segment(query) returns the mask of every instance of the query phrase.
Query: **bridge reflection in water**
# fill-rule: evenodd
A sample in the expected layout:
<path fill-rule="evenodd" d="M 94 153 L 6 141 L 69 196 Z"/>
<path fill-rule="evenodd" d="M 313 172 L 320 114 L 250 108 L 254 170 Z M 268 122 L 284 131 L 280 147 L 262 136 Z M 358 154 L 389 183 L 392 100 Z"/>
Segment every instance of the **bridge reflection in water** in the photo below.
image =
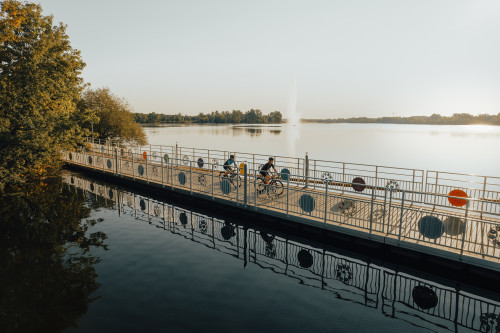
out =
<path fill-rule="evenodd" d="M 380 310 L 382 315 L 405 321 L 417 327 L 432 331 L 469 332 L 500 332 L 500 308 L 499 295 L 490 295 L 496 297 L 484 297 L 463 291 L 453 282 L 442 284 L 393 270 L 362 260 L 346 257 L 305 241 L 282 235 L 278 236 L 260 229 L 212 217 L 147 197 L 124 191 L 109 184 L 99 183 L 75 174 L 64 174 L 64 180 L 72 190 L 83 192 L 85 196 L 96 196 L 110 201 L 119 214 L 130 215 L 155 227 L 241 260 L 244 268 L 250 263 L 275 273 L 285 275 L 305 285 L 332 293 L 339 299 Z"/>

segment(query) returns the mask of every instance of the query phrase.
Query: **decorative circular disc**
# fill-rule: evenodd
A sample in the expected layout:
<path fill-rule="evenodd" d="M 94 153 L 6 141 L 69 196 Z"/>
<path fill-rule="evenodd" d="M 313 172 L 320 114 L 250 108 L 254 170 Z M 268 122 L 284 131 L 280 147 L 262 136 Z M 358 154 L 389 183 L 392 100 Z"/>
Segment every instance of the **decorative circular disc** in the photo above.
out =
<path fill-rule="evenodd" d="M 226 222 L 225 221 L 225 225 L 221 228 L 221 234 L 224 239 L 227 240 L 231 239 L 232 237 L 236 235 L 234 228 L 232 225 Z"/>
<path fill-rule="evenodd" d="M 346 284 L 350 283 L 352 279 L 352 269 L 349 265 L 345 264 L 338 264 L 336 265 L 335 278 L 338 280 Z"/>
<path fill-rule="evenodd" d="M 240 163 L 239 168 L 239 173 L 242 175 L 244 175 L 245 169 L 245 165 L 244 163 Z"/>
<path fill-rule="evenodd" d="M 178 179 L 180 184 L 183 185 L 186 183 L 186 175 L 182 172 L 181 171 L 178 175 Z"/>
<path fill-rule="evenodd" d="M 101 152 L 103 153 L 105 149 L 104 146 L 101 146 Z"/>
<path fill-rule="evenodd" d="M 448 200 L 452 206 L 460 207 L 463 206 L 467 204 L 467 200 L 464 199 L 454 198 L 451 197 L 459 197 L 468 198 L 467 194 L 462 190 L 457 189 L 450 191 L 448 195 L 449 195 Z"/>
<path fill-rule="evenodd" d="M 332 181 L 333 180 L 333 176 L 328 172 L 323 172 L 321 177 L 324 183 L 328 183 Z"/>
<path fill-rule="evenodd" d="M 138 167 L 138 172 L 140 176 L 143 176 L 144 172 L 144 168 L 143 165 L 140 164 Z"/>
<path fill-rule="evenodd" d="M 94 192 L 95 187 L 93 182 L 92 184 L 91 182 L 90 187 L 91 192 Z"/>
<path fill-rule="evenodd" d="M 112 165 L 112 163 L 110 159 L 107 160 L 107 165 L 108 169 L 111 169 Z"/>
<path fill-rule="evenodd" d="M 92 149 L 92 148 L 91 144 L 87 144 L 86 149 L 86 150 L 91 151 Z"/>
<path fill-rule="evenodd" d="M 181 211 L 179 218 L 180 221 L 183 226 L 186 226 L 188 221 L 188 219 L 186 213 L 182 212 Z"/>
<path fill-rule="evenodd" d="M 112 189 L 109 189 L 108 193 L 109 199 L 113 199 L 114 194 L 113 193 Z"/>
<path fill-rule="evenodd" d="M 483 313 L 481 314 L 479 319 L 481 324 L 480 331 L 483 332 L 492 333 L 496 333 L 500 332 L 500 314 L 496 314 L 492 312 L 490 313 Z"/>
<path fill-rule="evenodd" d="M 300 198 L 299 201 L 299 205 L 303 211 L 307 212 L 308 213 L 312 212 L 315 208 L 315 201 L 313 197 L 311 195 L 307 194 L 303 194 Z"/>
<path fill-rule="evenodd" d="M 147 153 L 145 150 L 142 155 L 144 160 L 148 159 L 147 158 Z"/>
<path fill-rule="evenodd" d="M 386 185 L 386 189 L 390 191 L 397 190 L 399 189 L 399 183 L 395 180 L 389 180 Z"/>
<path fill-rule="evenodd" d="M 169 158 L 168 154 L 164 154 L 163 158 L 164 162 L 168 164 L 169 162 Z"/>
<path fill-rule="evenodd" d="M 355 201 L 347 199 L 343 199 L 338 205 L 338 207 L 341 213 L 346 216 L 355 216 L 353 215 L 357 212 L 356 211 Z"/>
<path fill-rule="evenodd" d="M 120 155 L 123 157 L 125 153 L 123 148 L 121 148 L 120 151 Z"/>
<path fill-rule="evenodd" d="M 413 288 L 412 292 L 412 296 L 415 304 L 422 309 L 427 310 L 435 307 L 438 303 L 438 298 L 435 292 L 431 288 L 424 286 L 420 285 Z"/>
<path fill-rule="evenodd" d="M 419 231 L 424 237 L 432 239 L 436 239 L 442 236 L 444 232 L 443 222 L 436 217 L 428 215 L 430 216 L 425 216 L 420 219 L 418 223 L 418 227 Z"/>
<path fill-rule="evenodd" d="M 313 257 L 310 252 L 304 249 L 303 249 L 298 252 L 297 257 L 299 264 L 302 268 L 308 268 L 312 266 L 313 264 Z"/>
<path fill-rule="evenodd" d="M 69 153 L 69 160 L 72 160 L 73 158 L 72 153 Z"/>
<path fill-rule="evenodd" d="M 199 185 L 203 186 L 203 187 L 207 186 L 207 181 L 206 176 L 202 174 L 198 176 L 198 181 Z"/>
<path fill-rule="evenodd" d="M 203 219 L 202 218 L 199 222 L 199 229 L 202 234 L 206 234 L 207 230 L 208 232 L 208 227 L 207 222 Z"/>
<path fill-rule="evenodd" d="M 74 179 L 72 176 L 70 180 L 72 185 L 73 183 L 74 185 Z"/>
<path fill-rule="evenodd" d="M 92 158 L 90 155 L 88 158 L 88 162 L 91 166 L 92 162 Z"/>
<path fill-rule="evenodd" d="M 155 204 L 153 208 L 153 210 L 155 217 L 159 217 L 161 214 L 161 207 L 159 205 Z"/>
<path fill-rule="evenodd" d="M 489 232 L 488 233 L 488 237 L 491 243 L 493 243 L 493 245 L 500 248 L 500 225 L 496 225 L 491 227 Z"/>
<path fill-rule="evenodd" d="M 455 236 L 463 234 L 465 230 L 465 224 L 460 218 L 450 216 L 452 217 L 448 217 L 443 221 L 444 229 L 445 233 L 446 233 L 451 236 Z"/>
<path fill-rule="evenodd" d="M 201 158 L 200 157 L 197 161 L 197 164 L 199 168 L 203 168 L 204 164 L 204 160 Z"/>
<path fill-rule="evenodd" d="M 280 175 L 281 173 L 281 178 L 286 181 L 290 178 L 289 177 L 290 173 L 291 173 L 289 169 L 285 168 L 283 170 L 282 168 Z"/>
<path fill-rule="evenodd" d="M 230 181 L 226 178 L 224 178 L 220 183 L 220 188 L 223 193 L 227 195 L 228 194 L 231 192 L 231 185 Z"/>
<path fill-rule="evenodd" d="M 182 163 L 187 166 L 188 165 L 190 161 L 188 156 L 186 155 L 185 154 L 182 158 Z"/>
<path fill-rule="evenodd" d="M 144 200 L 145 199 L 140 199 L 140 209 L 144 211 L 146 208 L 146 204 Z"/>
<path fill-rule="evenodd" d="M 352 183 L 352 187 L 356 192 L 360 192 L 364 191 L 366 187 L 364 179 L 360 177 L 357 177 L 353 179 Z"/>
<path fill-rule="evenodd" d="M 212 165 L 216 167 L 219 165 L 218 160 L 217 159 L 213 159 L 212 161 Z"/>

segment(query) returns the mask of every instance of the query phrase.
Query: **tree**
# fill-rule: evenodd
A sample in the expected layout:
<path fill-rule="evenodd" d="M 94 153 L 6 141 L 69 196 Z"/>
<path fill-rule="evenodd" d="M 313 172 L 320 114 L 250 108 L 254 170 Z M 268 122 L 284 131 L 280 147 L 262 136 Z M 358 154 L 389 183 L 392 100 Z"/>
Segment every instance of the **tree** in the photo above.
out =
<path fill-rule="evenodd" d="M 72 48 L 66 30 L 66 26 L 61 23 L 54 27 L 52 16 L 43 16 L 41 7 L 36 4 L 8 0 L 1 3 L 0 18 L 0 157 L 0 192 L 9 184 L 23 183 L 30 179 L 45 175 L 58 168 L 51 168 L 57 163 L 60 149 L 82 142 L 82 138 L 88 133 L 79 124 L 90 119 L 92 114 L 86 112 L 80 112 L 76 107 L 84 86 L 83 80 L 80 75 L 85 65 L 81 58 L 79 51 Z"/>
<path fill-rule="evenodd" d="M 88 89 L 83 93 L 81 106 L 82 110 L 87 110 L 96 115 L 99 120 L 97 124 L 94 124 L 94 131 L 98 134 L 99 138 L 119 141 L 121 144 L 128 143 L 143 145 L 147 144 L 147 139 L 142 126 L 135 122 L 135 118 L 127 101 L 112 94 L 108 88 L 101 88 L 94 90 Z"/>

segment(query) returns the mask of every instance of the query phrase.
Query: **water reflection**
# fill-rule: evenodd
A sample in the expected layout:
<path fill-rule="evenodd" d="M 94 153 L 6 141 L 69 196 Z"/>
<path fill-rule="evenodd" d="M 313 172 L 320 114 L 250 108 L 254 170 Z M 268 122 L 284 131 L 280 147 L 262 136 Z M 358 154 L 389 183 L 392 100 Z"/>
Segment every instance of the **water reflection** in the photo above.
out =
<path fill-rule="evenodd" d="M 258 126 L 233 126 L 232 129 L 233 135 L 238 136 L 242 134 L 245 134 L 249 136 L 259 136 L 263 134 L 264 133 L 268 133 L 274 135 L 280 135 L 281 131 L 280 126 L 264 126 L 266 127 Z"/>
<path fill-rule="evenodd" d="M 4 332 L 56 332 L 75 325 L 77 319 L 87 312 L 88 305 L 97 297 L 90 295 L 100 287 L 96 280 L 97 275 L 94 267 L 101 259 L 90 254 L 89 250 L 96 247 L 107 249 L 105 242 L 106 236 L 103 232 L 92 232 L 92 227 L 101 220 L 87 219 L 93 207 L 111 205 L 112 201 L 100 199 L 98 203 L 84 195 L 82 190 L 75 196 L 58 177 L 42 183 L 31 184 L 17 193 L 1 197 L 0 204 L 0 278 L 3 284 L 0 293 L 0 326 Z"/>
<path fill-rule="evenodd" d="M 82 191 L 92 196 L 101 196 L 108 201 L 113 200 L 115 209 L 121 214 L 132 216 L 160 230 L 203 245 L 208 249 L 229 255 L 240 260 L 243 268 L 251 264 L 295 280 L 301 284 L 333 294 L 336 298 L 361 306 L 380 310 L 381 315 L 404 321 L 419 329 L 435 331 L 466 332 L 498 332 L 499 327 L 500 302 L 462 291 L 459 285 L 451 281 L 443 281 L 439 283 L 377 265 L 365 260 L 355 259 L 337 253 L 329 248 L 287 235 L 279 235 L 267 230 L 221 219 L 116 188 L 104 183 L 98 184 L 75 175 L 67 175 L 65 180 L 73 191 Z M 491 294 L 492 298 L 498 299 L 498 295 Z"/>

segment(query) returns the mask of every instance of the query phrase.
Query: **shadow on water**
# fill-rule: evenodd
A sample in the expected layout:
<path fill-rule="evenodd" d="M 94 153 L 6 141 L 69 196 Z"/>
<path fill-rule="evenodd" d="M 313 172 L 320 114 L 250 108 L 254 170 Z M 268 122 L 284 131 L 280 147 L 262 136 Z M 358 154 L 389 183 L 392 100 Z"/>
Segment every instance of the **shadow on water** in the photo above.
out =
<path fill-rule="evenodd" d="M 89 305 L 95 298 L 90 295 L 100 287 L 96 280 L 97 275 L 94 267 L 101 259 L 90 254 L 90 249 L 98 247 L 107 249 L 105 243 L 106 235 L 101 232 L 91 232 L 94 225 L 101 221 L 89 219 L 91 210 L 99 206 L 109 206 L 113 201 L 100 200 L 100 203 L 88 198 L 81 192 L 77 195 L 61 182 L 61 178 L 54 178 L 42 183 L 32 184 L 22 189 L 22 192 L 1 197 L 0 204 L 0 279 L 2 283 L 0 291 L 0 332 L 57 332 L 76 325 L 76 320 L 87 312 Z"/>
<path fill-rule="evenodd" d="M 244 268 L 251 264 L 296 281 L 300 284 L 331 294 L 336 298 L 359 306 L 361 312 L 363 307 L 378 309 L 381 316 L 392 318 L 406 322 L 418 330 L 461 332 L 465 331 L 484 332 L 500 332 L 500 295 L 486 291 L 470 292 L 470 287 L 466 292 L 457 282 L 439 278 L 433 279 L 427 274 L 414 274 L 391 268 L 379 263 L 375 264 L 368 259 L 352 258 L 337 252 L 334 248 L 296 237 L 246 223 L 240 223 L 233 219 L 217 217 L 125 190 L 104 182 L 98 182 L 80 175 L 67 173 L 63 179 L 68 185 L 66 191 L 74 191 L 80 198 L 82 193 L 102 197 L 107 202 L 113 202 L 113 207 L 120 215 L 133 216 L 137 221 L 146 223 L 149 227 L 178 236 L 186 241 L 203 245 L 209 251 L 216 251 L 240 260 L 240 264 Z"/>

